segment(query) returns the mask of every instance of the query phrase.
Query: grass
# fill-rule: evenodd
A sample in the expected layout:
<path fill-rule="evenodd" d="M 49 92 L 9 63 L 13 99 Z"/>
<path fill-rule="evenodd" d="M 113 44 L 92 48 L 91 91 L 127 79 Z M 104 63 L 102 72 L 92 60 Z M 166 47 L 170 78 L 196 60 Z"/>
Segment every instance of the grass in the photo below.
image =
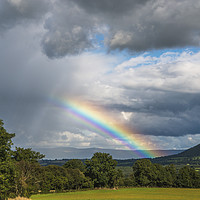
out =
<path fill-rule="evenodd" d="M 30 199 L 22 197 L 15 197 L 17 198 L 13 199 L 8 198 L 8 200 L 30 200 Z"/>
<path fill-rule="evenodd" d="M 105 189 L 99 190 L 81 191 L 64 193 L 46 194 L 34 195 L 30 198 L 33 200 L 128 200 L 132 199 L 137 200 L 199 200 L 200 198 L 200 189 L 193 189 L 173 188 L 127 188 L 125 189 L 113 190 Z"/>

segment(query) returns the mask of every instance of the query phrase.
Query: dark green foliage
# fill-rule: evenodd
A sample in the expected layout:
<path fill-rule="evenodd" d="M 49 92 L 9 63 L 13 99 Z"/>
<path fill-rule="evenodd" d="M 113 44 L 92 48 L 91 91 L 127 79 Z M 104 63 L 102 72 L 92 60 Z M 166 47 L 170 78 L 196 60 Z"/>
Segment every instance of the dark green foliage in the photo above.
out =
<path fill-rule="evenodd" d="M 177 173 L 177 171 L 174 165 L 172 164 L 171 164 L 165 167 L 165 175 L 167 178 L 167 182 L 166 186 L 169 187 L 176 187 Z"/>
<path fill-rule="evenodd" d="M 36 193 L 38 189 L 40 180 L 40 176 L 41 166 L 36 162 L 30 162 L 23 160 L 16 162 L 16 164 L 17 174 L 15 187 L 17 196 L 18 196 L 31 197 L 29 196 L 33 193 Z"/>
<path fill-rule="evenodd" d="M 131 176 L 125 178 L 124 181 L 124 186 L 128 187 L 132 187 L 137 185 L 134 174 L 129 175 Z"/>
<path fill-rule="evenodd" d="M 51 190 L 60 191 L 74 189 L 78 189 L 92 187 L 92 184 L 90 180 L 78 169 L 73 169 L 61 167 L 60 166 L 50 165 L 52 166 L 41 167 L 42 171 L 42 172 L 39 179 L 40 179 L 40 188 L 38 188 L 44 192 L 48 192 Z"/>
<path fill-rule="evenodd" d="M 141 186 L 153 186 L 155 185 L 156 173 L 156 169 L 154 165 L 152 164 L 150 160 L 146 159 L 141 159 L 136 161 L 133 166 L 133 173 L 136 180 L 136 183 Z"/>
<path fill-rule="evenodd" d="M 94 187 L 113 187 L 117 185 L 118 184 L 118 180 L 120 176 L 120 172 L 115 169 L 117 163 L 116 161 L 112 159 L 112 156 L 106 153 L 104 153 L 96 152 L 91 159 L 86 161 L 86 175 L 90 177 L 94 183 Z"/>
<path fill-rule="evenodd" d="M 200 175 L 193 169 L 190 167 L 186 166 L 182 168 L 181 168 L 178 173 L 177 178 L 177 185 L 178 187 L 191 188 L 200 187 Z"/>
<path fill-rule="evenodd" d="M 15 136 L 15 134 L 11 134 L 7 132 L 3 126 L 4 125 L 1 119 L 0 122 L 0 199 L 6 199 L 15 193 L 14 187 L 15 181 L 14 179 L 16 175 L 15 166 L 11 159 L 11 155 L 12 153 L 11 149 L 12 141 L 11 139 Z"/>
<path fill-rule="evenodd" d="M 159 164 L 155 164 L 151 163 L 151 161 L 147 159 L 142 159 L 137 161 L 136 161 L 134 165 L 133 166 L 133 172 L 135 179 L 136 182 L 138 186 L 158 187 L 170 187 L 175 186 L 176 178 L 177 176 L 175 167 L 172 165 L 165 167 Z"/>
<path fill-rule="evenodd" d="M 85 175 L 78 169 L 73 169 L 67 168 L 69 169 L 66 169 L 70 176 L 69 177 L 69 189 L 79 189 L 93 187 L 93 183 L 91 182 L 90 178 L 85 177 Z"/>
<path fill-rule="evenodd" d="M 43 169 L 42 177 L 40 178 L 41 180 L 40 184 L 40 188 L 43 192 L 47 192 L 50 190 L 54 190 L 61 191 L 67 189 L 68 189 L 69 185 L 69 175 L 67 171 L 63 167 L 55 166 L 51 165 L 53 166 L 42 167 Z"/>
<path fill-rule="evenodd" d="M 86 167 L 81 160 L 77 159 L 73 159 L 68 161 L 63 165 L 63 167 L 73 169 L 78 169 L 82 172 L 85 172 L 86 168 Z"/>
<path fill-rule="evenodd" d="M 180 157 L 200 157 L 200 144 L 197 145 L 182 152 L 177 155 Z"/>
<path fill-rule="evenodd" d="M 40 176 L 39 178 L 38 173 L 40 170 L 40 166 L 38 162 L 38 160 L 44 157 L 44 155 L 34 151 L 33 152 L 31 148 L 25 149 L 20 147 L 16 147 L 16 152 L 15 150 L 12 154 L 14 162 L 16 162 L 17 176 L 15 180 L 16 184 L 15 189 L 16 187 L 16 194 L 19 196 L 30 197 L 30 195 L 34 192 L 36 193 L 38 189 L 40 180 Z"/>
<path fill-rule="evenodd" d="M 177 154 L 168 156 L 160 157 L 152 159 L 152 162 L 155 163 L 159 163 L 163 165 L 173 164 L 180 165 L 185 165 L 189 163 L 195 165 L 200 165 L 200 144 L 197 145 L 182 152 Z"/>
<path fill-rule="evenodd" d="M 133 182 L 135 179 L 135 181 L 138 186 L 159 187 L 176 187 L 199 188 L 200 186 L 200 174 L 190 167 L 186 166 L 182 168 L 178 171 L 176 170 L 174 165 L 170 165 L 165 167 L 159 164 L 155 164 L 151 163 L 151 161 L 146 159 L 143 159 L 136 161 L 134 165 L 133 166 L 133 175 L 134 173 Z M 131 184 L 130 180 L 128 179 L 127 178 L 126 184 Z"/>
<path fill-rule="evenodd" d="M 11 145 L 13 145 L 12 140 L 11 140 L 15 135 L 16 134 L 11 134 L 7 132 L 5 128 L 2 126 L 4 125 L 2 120 L 0 120 L 0 162 L 3 162 L 9 160 L 11 157 L 11 153 L 12 153 L 11 149 Z"/>
<path fill-rule="evenodd" d="M 36 152 L 34 151 L 30 148 L 24 149 L 26 148 L 16 147 L 16 150 L 13 152 L 13 156 L 14 160 L 19 161 L 17 162 L 24 160 L 22 161 L 32 162 L 36 162 L 40 159 L 44 158 L 46 156 L 40 153 L 41 152 Z"/>
<path fill-rule="evenodd" d="M 15 197 L 15 180 L 16 174 L 15 165 L 10 161 L 5 161 L 0 163 L 0 199 L 2 199 L 3 200 L 8 198 L 9 197 Z"/>

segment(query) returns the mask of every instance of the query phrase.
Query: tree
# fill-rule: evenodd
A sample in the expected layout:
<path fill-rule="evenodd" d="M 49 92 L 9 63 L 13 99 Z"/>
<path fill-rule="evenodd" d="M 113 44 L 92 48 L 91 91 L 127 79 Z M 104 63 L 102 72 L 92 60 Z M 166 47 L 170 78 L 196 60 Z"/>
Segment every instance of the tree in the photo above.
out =
<path fill-rule="evenodd" d="M 30 148 L 24 149 L 26 148 L 16 147 L 16 151 L 13 152 L 12 155 L 15 162 L 16 162 L 17 176 L 15 180 L 16 184 L 16 187 L 15 185 L 17 195 L 22 196 L 28 197 L 30 196 L 32 191 L 37 191 L 37 187 L 36 186 L 38 185 L 39 179 L 36 175 L 38 171 L 39 171 L 41 167 L 39 165 L 38 160 L 44 158 L 45 156 L 39 152 L 34 151 Z"/>
<path fill-rule="evenodd" d="M 13 197 L 15 190 L 14 185 L 15 187 L 15 177 L 16 175 L 15 166 L 12 161 L 11 158 L 12 151 L 11 149 L 11 145 L 13 144 L 11 139 L 15 136 L 15 134 L 11 134 L 7 132 L 5 128 L 2 126 L 4 125 L 2 120 L 0 120 L 0 199 L 4 200 L 11 196 Z"/>
<path fill-rule="evenodd" d="M 176 187 L 177 174 L 175 166 L 172 164 L 169 165 L 165 167 L 166 173 L 168 184 L 169 187 Z"/>
<path fill-rule="evenodd" d="M 19 161 L 17 162 L 24 160 L 22 161 L 32 162 L 36 162 L 40 159 L 44 158 L 46 156 L 44 155 L 39 152 L 34 151 L 30 148 L 24 149 L 26 148 L 16 147 L 16 151 L 13 152 L 13 156 L 14 160 Z"/>
<path fill-rule="evenodd" d="M 63 166 L 63 167 L 73 169 L 78 169 L 82 172 L 85 172 L 86 168 L 82 161 L 78 159 L 74 159 L 67 161 Z"/>
<path fill-rule="evenodd" d="M 135 179 L 136 182 L 138 186 L 148 186 L 153 187 L 151 186 L 162 187 L 171 187 L 176 186 L 176 182 L 177 176 L 176 169 L 174 165 L 171 165 L 164 167 L 162 165 L 155 163 L 156 164 L 151 163 L 151 161 L 147 159 L 142 159 L 136 161 L 133 166 L 133 172 Z"/>
<path fill-rule="evenodd" d="M 200 176 L 195 170 L 188 166 L 185 166 L 179 170 L 177 177 L 177 184 L 179 187 L 190 188 L 200 187 Z"/>
<path fill-rule="evenodd" d="M 41 190 L 47 192 L 50 190 L 54 190 L 59 191 L 65 190 L 69 188 L 69 176 L 70 176 L 66 169 L 62 167 L 54 165 L 50 165 L 42 168 L 44 168 L 44 173 L 42 178 L 41 176 Z"/>
<path fill-rule="evenodd" d="M 16 162 L 17 177 L 16 175 L 15 184 L 16 192 L 17 196 L 30 197 L 30 196 L 32 193 L 33 192 L 37 192 L 39 187 L 40 177 L 40 172 L 42 167 L 36 162 L 29 162 L 24 160 L 20 160 L 22 161 Z M 39 176 L 38 174 L 39 172 Z"/>
<path fill-rule="evenodd" d="M 132 187 L 137 185 L 135 179 L 134 174 L 129 175 L 128 177 L 124 178 L 124 186 L 128 187 Z"/>
<path fill-rule="evenodd" d="M 117 185 L 117 181 L 119 177 L 119 173 L 115 168 L 117 164 L 117 161 L 113 160 L 111 155 L 104 153 L 96 152 L 98 153 L 95 153 L 91 159 L 92 160 L 86 160 L 86 175 L 90 177 L 94 183 L 94 187 L 113 187 Z"/>
<path fill-rule="evenodd" d="M 43 192 L 47 192 L 50 190 L 61 191 L 71 189 L 76 189 L 87 188 L 92 187 L 92 184 L 89 178 L 84 175 L 79 169 L 76 169 L 66 168 L 54 165 L 48 165 L 50 166 L 41 167 L 43 170 L 42 174 L 40 176 L 40 188 Z"/>
<path fill-rule="evenodd" d="M 156 173 L 156 169 L 154 165 L 152 164 L 150 160 L 146 159 L 141 159 L 136 161 L 133 166 L 133 172 L 136 182 L 139 186 L 155 186 L 156 184 L 156 177 L 157 177 Z"/>
<path fill-rule="evenodd" d="M 11 139 L 15 136 L 15 134 L 11 134 L 7 132 L 5 128 L 3 126 L 4 124 L 2 120 L 0 120 L 0 162 L 2 162 L 10 160 L 12 151 L 11 152 L 11 147 L 13 144 Z"/>

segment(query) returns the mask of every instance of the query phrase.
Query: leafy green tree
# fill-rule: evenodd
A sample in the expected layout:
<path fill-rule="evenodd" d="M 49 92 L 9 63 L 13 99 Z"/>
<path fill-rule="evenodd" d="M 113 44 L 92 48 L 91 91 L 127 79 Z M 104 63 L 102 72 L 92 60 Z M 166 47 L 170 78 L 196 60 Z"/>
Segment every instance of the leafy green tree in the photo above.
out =
<path fill-rule="evenodd" d="M 2 162 L 10 160 L 12 152 L 11 149 L 11 147 L 13 144 L 11 139 L 15 136 L 15 134 L 11 134 L 7 132 L 5 128 L 3 126 L 4 124 L 2 120 L 0 120 L 0 162 Z"/>
<path fill-rule="evenodd" d="M 69 189 L 79 189 L 83 188 L 83 185 L 87 187 L 85 183 L 84 185 L 84 182 L 88 182 L 89 180 L 85 178 L 85 175 L 78 169 L 74 169 L 68 168 L 66 169 L 70 176 L 69 177 Z"/>
<path fill-rule="evenodd" d="M 17 162 L 24 160 L 22 161 L 32 162 L 36 162 L 41 159 L 45 157 L 45 155 L 44 155 L 39 152 L 34 151 L 30 148 L 24 149 L 26 148 L 16 147 L 16 149 L 13 153 L 13 156 L 14 160 L 19 161 Z"/>
<path fill-rule="evenodd" d="M 41 168 L 38 162 L 38 160 L 43 158 L 45 156 L 44 155 L 34 151 L 30 148 L 24 149 L 26 148 L 16 147 L 16 151 L 13 152 L 12 155 L 16 163 L 17 174 L 16 181 L 16 192 L 18 196 L 21 196 L 30 197 L 32 191 L 34 191 L 36 192 L 38 188 L 39 179 L 36 175 L 40 169 Z"/>
<path fill-rule="evenodd" d="M 156 163 L 156 164 L 151 163 L 151 161 L 147 159 L 142 159 L 136 161 L 133 166 L 133 172 L 137 186 L 148 186 L 153 187 L 151 186 L 162 187 L 171 187 L 176 186 L 177 175 L 175 166 L 173 165 L 171 165 L 164 167 L 161 165 Z"/>
<path fill-rule="evenodd" d="M 79 169 L 76 169 L 66 168 L 54 165 L 48 165 L 50 166 L 42 167 L 43 171 L 40 177 L 40 188 L 43 192 L 47 192 L 50 190 L 60 191 L 72 189 L 90 188 L 92 187 L 92 183 L 90 179 L 83 174 Z"/>
<path fill-rule="evenodd" d="M 137 185 L 136 182 L 134 174 L 131 174 L 131 175 L 125 178 L 124 179 L 124 186 L 128 187 L 132 187 Z"/>
<path fill-rule="evenodd" d="M 177 171 L 174 165 L 172 164 L 169 165 L 165 167 L 167 180 L 167 186 L 170 187 L 176 187 L 177 173 Z"/>
<path fill-rule="evenodd" d="M 15 183 L 15 177 L 16 175 L 15 166 L 12 161 L 11 156 L 12 153 L 11 146 L 13 144 L 11 139 L 15 136 L 15 134 L 11 134 L 7 132 L 5 128 L 2 126 L 4 125 L 2 120 L 0 120 L 0 199 L 4 200 L 11 196 L 13 197 L 15 193 L 15 187 L 14 189 Z"/>
<path fill-rule="evenodd" d="M 200 187 L 200 177 L 199 172 L 198 174 L 195 170 L 188 166 L 185 166 L 179 170 L 177 177 L 177 186 L 187 188 L 191 188 Z"/>
<path fill-rule="evenodd" d="M 104 153 L 96 152 L 98 153 L 95 153 L 91 159 L 92 160 L 86 160 L 86 175 L 89 176 L 94 183 L 94 187 L 114 187 L 117 185 L 117 181 L 119 177 L 120 174 L 115 168 L 117 164 L 117 161 L 113 160 L 111 155 Z"/>
<path fill-rule="evenodd" d="M 78 169 L 82 172 L 85 172 L 86 168 L 82 161 L 78 159 L 74 159 L 67 161 L 63 166 L 63 167 L 73 169 Z"/>
<path fill-rule="evenodd" d="M 146 159 L 140 159 L 135 162 L 133 166 L 133 172 L 137 185 L 142 186 L 154 186 L 157 184 L 155 183 L 156 181 L 157 176 L 156 171 L 156 167 L 152 164 L 150 160 Z"/>
<path fill-rule="evenodd" d="M 35 193 L 37 192 L 39 188 L 40 176 L 40 172 L 42 167 L 36 162 L 29 162 L 24 160 L 20 160 L 22 161 L 16 162 L 17 175 L 15 180 L 16 184 L 15 189 L 16 187 L 16 192 L 17 196 L 30 197 L 33 191 Z"/>
<path fill-rule="evenodd" d="M 41 180 L 42 184 L 41 190 L 44 191 L 54 190 L 59 191 L 65 190 L 69 188 L 69 176 L 70 176 L 66 169 L 62 167 L 54 165 L 50 165 L 45 167 L 44 168 L 45 172 L 43 177 L 44 179 L 45 180 Z"/>
<path fill-rule="evenodd" d="M 176 171 L 172 171 L 176 169 L 173 166 L 173 165 L 165 167 L 161 166 L 163 165 L 157 164 L 152 164 L 154 165 L 156 169 L 155 174 L 156 174 L 156 178 L 154 183 L 155 186 L 160 187 L 172 187 L 174 185 L 174 181 L 176 177 Z"/>

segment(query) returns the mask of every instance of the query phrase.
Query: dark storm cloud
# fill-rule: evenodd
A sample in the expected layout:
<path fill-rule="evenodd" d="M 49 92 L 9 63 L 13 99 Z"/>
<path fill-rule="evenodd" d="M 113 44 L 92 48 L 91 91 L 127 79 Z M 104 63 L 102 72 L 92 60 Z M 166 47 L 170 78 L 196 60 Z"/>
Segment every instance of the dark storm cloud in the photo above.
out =
<path fill-rule="evenodd" d="M 104 41 L 109 50 L 121 49 L 120 50 L 126 49 L 132 51 L 143 51 L 151 49 L 169 48 L 189 46 L 199 46 L 200 42 L 200 24 L 199 20 L 200 16 L 200 2 L 197 0 L 191 2 L 186 0 L 182 1 L 174 0 L 170 1 L 150 0 L 139 1 L 123 0 L 105 0 L 101 1 L 97 0 L 88 0 L 84 1 L 78 0 L 71 0 L 65 1 L 61 0 L 55 2 L 49 18 L 46 22 L 45 25 L 47 32 L 42 41 L 43 50 L 47 55 L 49 57 L 62 57 L 68 54 L 77 54 L 94 47 L 95 34 L 104 34 Z"/>
<path fill-rule="evenodd" d="M 145 91 L 133 90 L 125 93 L 126 96 L 130 98 L 129 105 L 118 104 L 114 104 L 106 105 L 106 109 L 114 110 L 118 110 L 120 112 L 130 112 L 134 115 L 130 118 L 129 125 L 127 125 L 140 132 L 147 135 L 164 136 L 183 136 L 189 134 L 195 134 L 200 133 L 200 127 L 199 123 L 200 113 L 200 95 L 196 94 L 173 92 L 164 92 L 160 93 L 152 90 Z M 135 101 L 131 103 L 131 98 L 137 98 L 142 99 L 139 101 Z"/>
<path fill-rule="evenodd" d="M 4 31 L 18 24 L 22 24 L 20 23 L 25 22 L 32 20 L 41 20 L 41 19 L 47 12 L 50 6 L 50 4 L 48 0 L 33 0 L 35 1 L 29 0 L 1 0 L 0 3 L 0 31 Z"/>
<path fill-rule="evenodd" d="M 181 1 L 177 0 L 166 1 L 156 0 L 105 0 L 88 0 L 84 1 L 80 0 L 57 0 L 53 1 L 27 0 L 2 0 L 0 3 L 0 32 L 4 31 L 18 24 L 32 20 L 40 20 L 44 25 L 46 31 L 41 42 L 43 51 L 49 58 L 59 58 L 69 54 L 78 54 L 82 52 L 96 48 L 96 41 L 98 44 L 97 34 L 104 34 L 104 43 L 109 52 L 117 49 L 122 50 L 126 49 L 134 52 L 155 49 L 180 47 L 189 46 L 200 46 L 200 2 L 197 0 L 189 1 L 185 0 Z M 48 18 L 41 18 L 47 14 Z"/>
<path fill-rule="evenodd" d="M 89 14 L 83 12 L 81 8 L 77 7 L 73 2 L 65 1 L 58 1 L 54 4 L 53 8 L 51 15 L 45 22 L 44 28 L 48 31 L 43 38 L 42 42 L 42 46 L 44 51 L 47 56 L 52 58 L 57 57 L 62 57 L 68 54 L 77 54 L 82 52 L 86 49 L 92 47 L 91 40 L 90 42 L 89 35 L 91 30 L 93 25 L 94 25 L 94 21 Z"/>
<path fill-rule="evenodd" d="M 140 6 L 144 6 L 148 0 L 124 0 L 126 1 L 118 0 L 103 0 L 99 1 L 95 0 L 84 0 L 86 1 L 79 0 L 75 0 L 76 3 L 86 10 L 89 13 L 98 14 L 102 15 L 106 14 L 110 16 L 115 15 L 127 15 L 127 12 L 135 10 L 140 8 Z M 70 1 L 73 2 L 74 2 L 73 0 Z"/>

